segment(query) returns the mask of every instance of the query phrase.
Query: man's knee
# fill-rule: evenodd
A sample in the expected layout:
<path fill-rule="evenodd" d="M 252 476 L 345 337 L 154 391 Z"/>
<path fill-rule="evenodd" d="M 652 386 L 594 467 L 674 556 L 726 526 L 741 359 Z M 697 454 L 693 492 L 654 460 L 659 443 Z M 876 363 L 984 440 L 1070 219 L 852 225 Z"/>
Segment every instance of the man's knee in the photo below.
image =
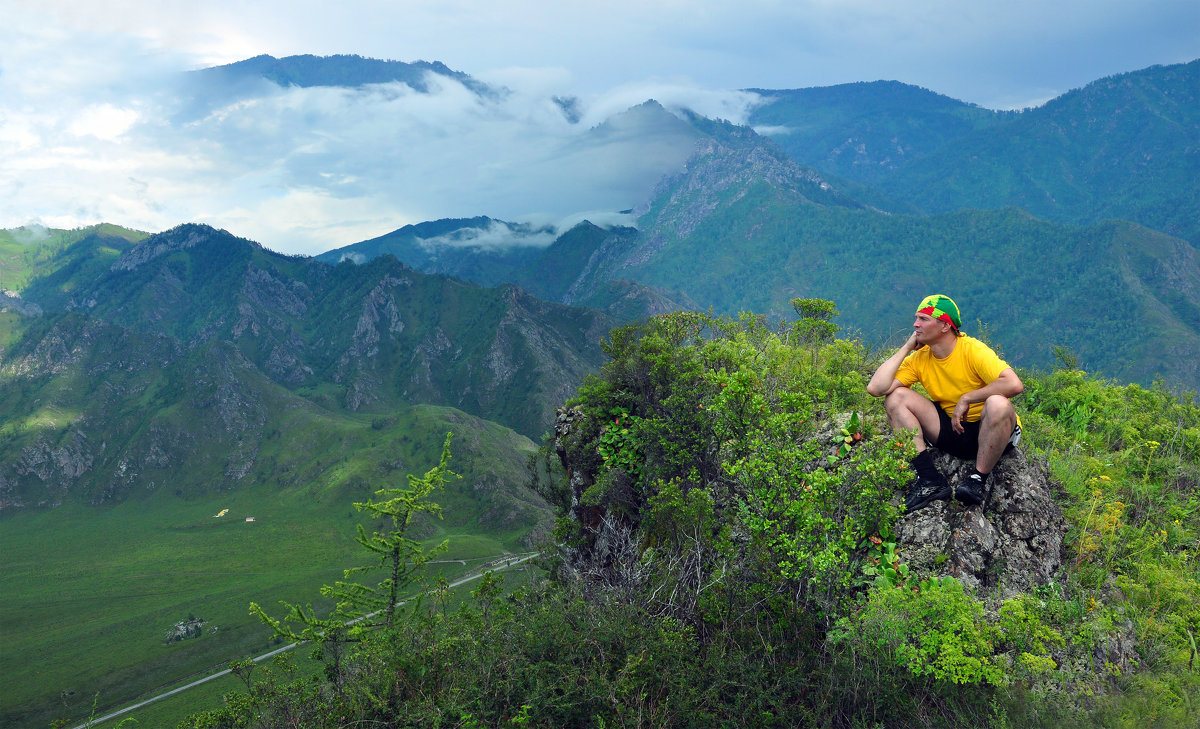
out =
<path fill-rule="evenodd" d="M 918 428 L 928 436 L 936 438 L 939 423 L 938 416 L 938 407 L 926 397 L 907 388 L 898 388 L 885 398 L 885 407 L 888 414 L 890 426 L 894 429 L 905 429 Z"/>
<path fill-rule="evenodd" d="M 894 426 L 898 417 L 903 420 L 908 420 L 909 416 L 916 417 L 915 408 L 920 406 L 914 403 L 914 398 L 921 398 L 919 394 L 913 392 L 908 388 L 898 388 L 886 396 L 884 404 L 890 419 Z"/>
<path fill-rule="evenodd" d="M 902 409 L 910 411 L 921 406 L 918 401 L 929 402 L 928 399 L 906 387 L 900 387 L 885 397 L 885 407 L 890 411 L 894 409 Z"/>
<path fill-rule="evenodd" d="M 999 424 L 1010 423 L 1010 428 L 1016 424 L 1016 416 L 1015 409 L 1009 399 L 1002 395 L 991 395 L 985 401 L 982 416 L 985 425 L 993 423 Z"/>

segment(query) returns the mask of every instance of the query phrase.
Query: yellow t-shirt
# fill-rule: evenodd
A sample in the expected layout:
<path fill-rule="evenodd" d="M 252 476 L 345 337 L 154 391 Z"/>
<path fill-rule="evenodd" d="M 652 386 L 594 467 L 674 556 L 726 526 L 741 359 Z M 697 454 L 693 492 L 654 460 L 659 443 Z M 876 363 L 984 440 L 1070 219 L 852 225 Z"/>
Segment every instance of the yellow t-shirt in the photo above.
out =
<path fill-rule="evenodd" d="M 998 357 L 992 349 L 978 340 L 968 336 L 958 337 L 952 353 L 943 359 L 935 358 L 928 347 L 924 347 L 909 354 L 902 363 L 895 377 L 905 386 L 920 382 L 933 401 L 951 416 L 958 399 L 964 394 L 980 388 L 996 380 L 1009 365 Z M 971 404 L 965 421 L 976 422 L 981 418 L 983 402 Z"/>

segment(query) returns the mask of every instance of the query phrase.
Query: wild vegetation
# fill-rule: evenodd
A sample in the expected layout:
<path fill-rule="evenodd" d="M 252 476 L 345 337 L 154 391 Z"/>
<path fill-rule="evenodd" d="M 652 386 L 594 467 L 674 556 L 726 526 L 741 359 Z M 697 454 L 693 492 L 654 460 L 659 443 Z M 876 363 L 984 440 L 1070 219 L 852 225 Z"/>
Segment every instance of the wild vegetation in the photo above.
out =
<path fill-rule="evenodd" d="M 831 306 L 798 300 L 799 322 L 770 328 L 760 317 L 734 319 L 679 313 L 613 331 L 605 346 L 611 360 L 562 411 L 557 440 L 543 448 L 538 488 L 560 511 L 556 542 L 544 555 L 549 581 L 504 595 L 499 576 L 481 583 L 472 602 L 450 610 L 433 596 L 407 607 L 403 619 L 363 640 L 319 677 L 289 678 L 288 667 L 262 669 L 219 708 L 191 717 L 185 727 L 338 726 L 377 722 L 390 726 L 609 726 L 1012 727 L 1047 726 L 1174 727 L 1195 724 L 1200 693 L 1195 636 L 1200 627 L 1200 569 L 1195 565 L 1200 514 L 1200 407 L 1164 388 L 1113 384 L 1077 370 L 1065 349 L 1056 372 L 1022 373 L 1028 387 L 1017 403 L 1026 425 L 1025 449 L 1046 463 L 1069 521 L 1068 560 L 1053 582 L 1007 599 L 972 593 L 952 578 L 911 580 L 890 529 L 900 513 L 909 447 L 886 429 L 881 406 L 863 393 L 875 360 L 858 342 L 833 338 Z"/>

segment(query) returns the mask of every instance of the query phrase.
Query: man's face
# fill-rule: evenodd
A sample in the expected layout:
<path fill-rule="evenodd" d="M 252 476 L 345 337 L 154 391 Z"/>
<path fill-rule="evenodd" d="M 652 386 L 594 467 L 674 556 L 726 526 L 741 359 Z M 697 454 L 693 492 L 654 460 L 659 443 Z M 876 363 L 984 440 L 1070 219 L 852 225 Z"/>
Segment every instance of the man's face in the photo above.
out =
<path fill-rule="evenodd" d="M 942 334 L 944 330 L 948 327 L 945 323 L 926 314 L 922 313 L 916 313 L 913 326 L 916 333 L 917 342 L 921 344 L 928 344 Z"/>

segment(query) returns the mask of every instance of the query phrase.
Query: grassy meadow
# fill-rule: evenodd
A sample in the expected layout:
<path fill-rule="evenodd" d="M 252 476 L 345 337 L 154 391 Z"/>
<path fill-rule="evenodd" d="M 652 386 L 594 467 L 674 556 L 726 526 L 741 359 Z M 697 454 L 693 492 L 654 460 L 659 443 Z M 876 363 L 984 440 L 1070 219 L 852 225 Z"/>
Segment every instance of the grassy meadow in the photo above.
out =
<path fill-rule="evenodd" d="M 185 501 L 159 492 L 105 509 L 69 504 L 53 510 L 16 514 L 0 521 L 0 594 L 4 595 L 0 621 L 5 665 L 13 667 L 0 690 L 0 727 L 45 727 L 55 720 L 85 721 L 95 704 L 99 716 L 134 699 L 222 668 L 231 659 L 260 654 L 274 647 L 268 630 L 247 613 L 250 600 L 272 607 L 280 600 L 315 603 L 319 586 L 341 578 L 344 567 L 365 563 L 365 553 L 352 539 L 361 516 L 349 502 L 321 502 L 304 493 L 255 489 Z M 451 550 L 443 556 L 443 574 L 452 577 L 521 548 L 505 538 L 468 533 L 439 521 L 426 527 L 430 544 L 448 538 Z M 203 637 L 167 644 L 165 631 L 192 615 L 206 620 Z"/>

